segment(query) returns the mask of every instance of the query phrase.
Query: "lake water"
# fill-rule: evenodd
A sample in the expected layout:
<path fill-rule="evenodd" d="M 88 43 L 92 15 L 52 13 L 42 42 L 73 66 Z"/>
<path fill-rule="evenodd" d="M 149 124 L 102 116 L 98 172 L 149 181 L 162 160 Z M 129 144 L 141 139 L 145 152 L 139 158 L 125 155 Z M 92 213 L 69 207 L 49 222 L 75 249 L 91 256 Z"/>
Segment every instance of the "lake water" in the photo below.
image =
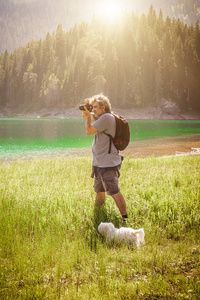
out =
<path fill-rule="evenodd" d="M 93 136 L 87 136 L 85 133 L 85 120 L 81 119 L 29 119 L 9 118 L 11 119 L 1 118 L 0 121 L 0 157 L 3 158 L 5 157 L 20 156 L 24 154 L 33 156 L 43 152 L 44 153 L 50 153 L 58 151 L 69 150 L 80 148 L 89 148 L 92 144 Z M 200 133 L 200 120 L 128 120 L 131 132 L 131 141 L 137 141 L 137 140 L 176 135 Z"/>

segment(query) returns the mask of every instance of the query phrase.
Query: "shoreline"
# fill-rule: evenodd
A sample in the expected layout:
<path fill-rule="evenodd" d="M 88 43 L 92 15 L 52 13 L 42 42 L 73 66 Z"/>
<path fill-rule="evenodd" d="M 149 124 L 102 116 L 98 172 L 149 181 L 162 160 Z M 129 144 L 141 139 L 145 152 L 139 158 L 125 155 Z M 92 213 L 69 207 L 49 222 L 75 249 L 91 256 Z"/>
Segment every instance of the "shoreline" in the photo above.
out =
<path fill-rule="evenodd" d="M 125 159 L 130 158 L 137 159 L 151 157 L 176 157 L 181 156 L 200 155 L 200 133 L 198 134 L 191 134 L 187 135 L 153 138 L 131 141 L 127 148 L 124 151 L 120 151 L 120 155 L 122 155 Z M 80 148 L 45 151 L 38 151 L 19 153 L 14 153 L 7 156 L 0 156 L 0 163 L 6 163 L 15 160 L 45 159 L 46 158 L 55 158 L 76 157 L 74 158 L 83 157 L 92 157 L 92 152 L 91 147 L 87 148 Z"/>
<path fill-rule="evenodd" d="M 170 157 L 194 155 L 200 155 L 200 133 L 198 134 L 192 134 L 176 136 L 171 136 L 150 138 L 132 141 L 124 151 L 120 151 L 120 155 L 121 155 L 125 158 L 133 158 L 138 159 L 136 158 L 157 157 Z M 79 149 L 74 149 L 68 152 L 68 156 L 92 156 L 91 148 L 83 148 Z"/>
<path fill-rule="evenodd" d="M 117 108 L 113 107 L 112 111 L 119 115 L 122 115 L 126 119 L 135 120 L 139 119 L 144 120 L 200 120 L 200 114 L 196 114 L 187 112 L 188 113 L 172 114 L 166 113 L 161 110 L 161 108 L 133 108 L 127 109 L 121 108 Z M 67 109 L 54 109 L 50 110 L 48 109 L 44 109 L 33 112 L 28 112 L 18 110 L 12 111 L 8 109 L 0 112 L 0 118 L 52 118 L 82 119 L 82 114 L 78 107 L 75 107 Z"/>
<path fill-rule="evenodd" d="M 121 152 L 122 156 L 136 158 L 142 158 L 152 156 L 156 157 L 169 156 L 173 156 L 196 155 L 200 155 L 200 133 L 198 134 L 193 134 L 173 136 L 160 137 L 142 140 L 132 141 L 129 146 L 125 150 Z"/>

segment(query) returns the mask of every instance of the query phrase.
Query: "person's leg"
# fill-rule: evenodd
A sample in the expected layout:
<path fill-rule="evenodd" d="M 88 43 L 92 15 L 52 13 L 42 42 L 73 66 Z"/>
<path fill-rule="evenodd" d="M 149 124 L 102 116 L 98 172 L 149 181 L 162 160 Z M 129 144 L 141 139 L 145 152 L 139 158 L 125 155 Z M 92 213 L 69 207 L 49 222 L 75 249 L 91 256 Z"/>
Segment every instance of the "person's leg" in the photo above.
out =
<path fill-rule="evenodd" d="M 104 188 L 108 195 L 111 195 L 115 201 L 116 204 L 123 218 L 127 218 L 128 217 L 127 214 L 126 203 L 124 198 L 120 191 L 118 184 L 118 178 L 119 174 L 117 171 L 113 170 L 108 170 L 108 171 L 102 174 L 102 176 L 101 176 Z"/>
<path fill-rule="evenodd" d="M 104 204 L 105 200 L 105 190 L 102 182 L 100 177 L 96 178 L 95 176 L 94 183 L 94 189 L 96 193 L 95 203 L 95 207 L 99 207 L 99 208 Z"/>
<path fill-rule="evenodd" d="M 124 198 L 123 196 L 119 191 L 119 193 L 112 195 L 113 199 L 114 199 L 117 206 L 123 218 L 127 218 L 127 214 L 126 203 Z"/>
<path fill-rule="evenodd" d="M 95 206 L 100 207 L 104 204 L 105 200 L 105 192 L 96 192 Z"/>

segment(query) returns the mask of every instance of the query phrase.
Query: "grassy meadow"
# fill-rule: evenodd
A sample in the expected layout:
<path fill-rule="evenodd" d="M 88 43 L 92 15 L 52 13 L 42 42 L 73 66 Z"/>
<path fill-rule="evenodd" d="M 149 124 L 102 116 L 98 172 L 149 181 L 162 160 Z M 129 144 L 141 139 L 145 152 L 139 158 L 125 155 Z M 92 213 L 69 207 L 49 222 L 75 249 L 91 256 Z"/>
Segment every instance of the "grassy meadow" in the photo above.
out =
<path fill-rule="evenodd" d="M 130 248 L 125 245 L 110 244 L 98 234 L 97 227 L 101 221 L 112 222 L 117 228 L 123 225 L 119 212 L 112 198 L 108 196 L 104 207 L 99 211 L 94 211 L 94 201 L 93 180 L 90 176 L 91 170 L 91 157 L 76 157 L 33 159 L 28 161 L 18 160 L 6 164 L 0 163 L 0 299 L 111 299 L 200 299 L 200 156 L 189 156 L 187 157 L 177 157 L 159 158 L 151 157 L 143 159 L 125 158 L 121 169 L 120 184 L 121 191 L 126 199 L 129 216 L 127 226 L 136 229 L 143 227 L 145 231 L 145 245 L 140 248 Z"/>

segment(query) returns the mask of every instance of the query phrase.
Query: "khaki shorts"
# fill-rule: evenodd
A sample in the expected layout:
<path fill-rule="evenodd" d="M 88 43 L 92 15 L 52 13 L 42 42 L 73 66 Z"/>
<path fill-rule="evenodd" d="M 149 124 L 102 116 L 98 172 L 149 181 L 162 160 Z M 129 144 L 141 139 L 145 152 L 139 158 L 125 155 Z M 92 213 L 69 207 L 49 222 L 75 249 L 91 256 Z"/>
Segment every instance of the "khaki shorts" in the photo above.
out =
<path fill-rule="evenodd" d="M 120 191 L 118 186 L 118 182 L 119 172 L 116 170 L 108 170 L 106 171 L 98 177 L 94 179 L 94 189 L 96 193 L 99 192 L 105 192 L 109 195 L 113 195 L 119 193 Z"/>

